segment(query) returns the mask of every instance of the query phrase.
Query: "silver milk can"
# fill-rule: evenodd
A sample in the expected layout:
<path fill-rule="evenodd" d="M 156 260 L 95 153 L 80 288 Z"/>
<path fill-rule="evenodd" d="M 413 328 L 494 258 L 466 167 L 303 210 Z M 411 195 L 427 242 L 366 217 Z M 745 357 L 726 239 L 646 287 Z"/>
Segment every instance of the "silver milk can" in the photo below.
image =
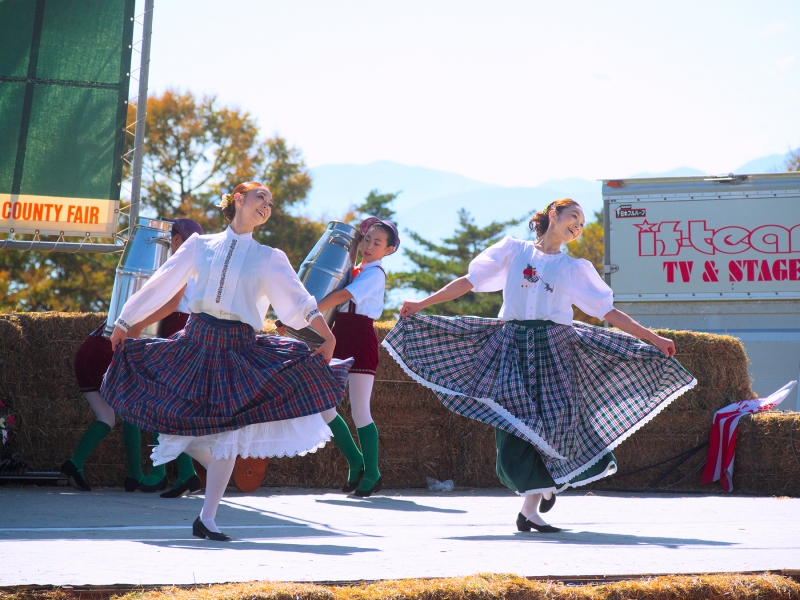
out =
<path fill-rule="evenodd" d="M 114 329 L 114 324 L 119 316 L 126 301 L 135 293 L 142 288 L 145 283 L 166 261 L 170 252 L 172 223 L 165 221 L 143 217 L 138 217 L 127 242 L 117 269 L 104 334 L 109 338 Z M 142 330 L 142 337 L 157 337 L 158 323 L 154 323 Z"/>
<path fill-rule="evenodd" d="M 352 281 L 352 272 L 357 255 L 360 236 L 356 228 L 342 221 L 331 221 L 320 239 L 312 249 L 299 268 L 298 276 L 310 294 L 314 296 L 318 302 L 332 292 L 346 287 Z M 300 330 L 288 328 L 289 335 L 312 345 L 319 345 L 324 341 L 310 326 Z M 321 314 L 328 324 L 332 325 L 338 311 L 338 307 L 332 307 Z"/>

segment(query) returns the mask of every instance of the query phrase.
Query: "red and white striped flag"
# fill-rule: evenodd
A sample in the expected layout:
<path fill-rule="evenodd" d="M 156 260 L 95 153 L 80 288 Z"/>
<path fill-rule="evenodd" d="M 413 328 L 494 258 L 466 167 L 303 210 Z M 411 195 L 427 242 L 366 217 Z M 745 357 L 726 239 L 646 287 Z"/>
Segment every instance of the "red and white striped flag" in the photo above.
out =
<path fill-rule="evenodd" d="M 732 480 L 738 422 L 745 415 L 768 411 L 781 403 L 789 394 L 797 382 L 793 380 L 766 398 L 760 398 L 733 403 L 715 413 L 710 436 L 708 457 L 701 481 L 704 484 L 719 480 L 723 489 L 729 492 L 733 490 Z"/>

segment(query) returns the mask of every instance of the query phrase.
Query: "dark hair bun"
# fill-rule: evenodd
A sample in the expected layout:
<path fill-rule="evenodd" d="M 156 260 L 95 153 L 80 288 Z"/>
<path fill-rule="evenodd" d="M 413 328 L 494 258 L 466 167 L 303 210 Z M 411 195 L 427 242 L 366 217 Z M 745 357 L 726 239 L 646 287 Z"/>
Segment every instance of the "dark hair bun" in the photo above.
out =
<path fill-rule="evenodd" d="M 542 237 L 549 227 L 550 223 L 549 211 L 553 209 L 559 214 L 567 207 L 573 205 L 579 206 L 577 202 L 569 198 L 563 198 L 550 203 L 544 210 L 536 212 L 529 221 L 529 230 L 535 231 L 537 238 Z"/>

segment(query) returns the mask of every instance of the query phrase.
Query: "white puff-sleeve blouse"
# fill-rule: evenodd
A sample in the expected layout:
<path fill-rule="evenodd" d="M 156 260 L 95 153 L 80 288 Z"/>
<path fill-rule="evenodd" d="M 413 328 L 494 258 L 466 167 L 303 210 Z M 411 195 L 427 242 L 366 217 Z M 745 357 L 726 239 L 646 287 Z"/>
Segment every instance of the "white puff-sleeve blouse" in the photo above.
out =
<path fill-rule="evenodd" d="M 197 279 L 187 306 L 192 313 L 206 313 L 221 319 L 241 321 L 250 325 L 257 331 L 261 330 L 268 308 L 272 305 L 279 318 L 286 324 L 298 330 L 306 326 L 319 314 L 315 298 L 308 293 L 282 251 L 260 244 L 253 239 L 251 233 L 237 235 L 229 227 L 223 233 L 199 236 L 194 233 L 124 306 L 116 325 L 127 331 L 129 327 L 150 315 L 176 294 L 191 277 Z"/>
<path fill-rule="evenodd" d="M 613 309 L 613 291 L 600 277 L 590 262 L 563 254 L 544 254 L 530 241 L 517 240 L 508 236 L 485 250 L 470 263 L 467 277 L 476 292 L 503 291 L 503 303 L 498 317 L 503 320 L 550 320 L 556 323 L 570 325 L 573 319 L 573 304 L 588 314 L 601 319 Z"/>

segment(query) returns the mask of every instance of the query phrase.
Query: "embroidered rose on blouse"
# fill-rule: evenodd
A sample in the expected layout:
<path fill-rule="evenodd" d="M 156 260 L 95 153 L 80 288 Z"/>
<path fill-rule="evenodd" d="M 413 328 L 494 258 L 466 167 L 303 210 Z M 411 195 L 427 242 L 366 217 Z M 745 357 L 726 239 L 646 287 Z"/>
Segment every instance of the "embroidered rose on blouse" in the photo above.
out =
<path fill-rule="evenodd" d="M 552 293 L 555 289 L 544 281 L 537 273 L 536 268 L 529 264 L 523 270 L 523 276 L 524 280 L 522 284 L 522 288 L 529 288 L 533 287 L 533 284 L 542 281 L 545 286 L 545 290 Z"/>
<path fill-rule="evenodd" d="M 532 283 L 538 282 L 540 278 L 537 274 L 536 268 L 528 264 L 526 268 L 523 271 L 524 279 Z"/>

